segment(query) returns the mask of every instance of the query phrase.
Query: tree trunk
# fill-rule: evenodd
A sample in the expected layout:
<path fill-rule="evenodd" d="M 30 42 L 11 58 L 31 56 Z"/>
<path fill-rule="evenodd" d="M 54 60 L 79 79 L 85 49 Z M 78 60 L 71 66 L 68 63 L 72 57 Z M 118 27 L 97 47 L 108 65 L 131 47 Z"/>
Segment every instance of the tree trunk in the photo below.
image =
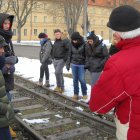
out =
<path fill-rule="evenodd" d="M 18 35 L 17 39 L 17 43 L 20 43 L 21 41 L 21 26 L 19 24 L 17 28 L 18 30 L 17 35 Z"/>

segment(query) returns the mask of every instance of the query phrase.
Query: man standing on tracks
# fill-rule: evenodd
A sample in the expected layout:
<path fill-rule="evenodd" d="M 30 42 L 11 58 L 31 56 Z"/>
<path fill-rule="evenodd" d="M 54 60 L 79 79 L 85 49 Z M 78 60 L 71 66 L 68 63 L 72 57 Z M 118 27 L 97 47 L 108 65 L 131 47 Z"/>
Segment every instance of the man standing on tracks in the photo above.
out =
<path fill-rule="evenodd" d="M 106 113 L 115 107 L 115 121 L 117 130 L 116 135 L 118 140 L 140 140 L 140 110 L 139 106 L 140 102 L 140 12 L 132 7 L 127 5 L 125 5 L 114 9 L 111 14 L 107 26 L 113 30 L 118 43 L 117 42 L 116 46 L 120 51 L 115 54 L 109 58 L 101 75 L 100 78 L 92 90 L 91 97 L 89 105 L 91 110 L 98 113 L 102 114 Z"/>
<path fill-rule="evenodd" d="M 14 112 L 8 99 L 7 94 L 6 96 L 5 84 L 3 76 L 2 71 L 1 71 L 5 64 L 4 48 L 5 45 L 7 45 L 5 42 L 4 38 L 1 35 L 0 38 L 0 140 L 12 140 L 10 133 L 9 126 L 9 124 L 13 122 L 14 118 Z"/>
<path fill-rule="evenodd" d="M 69 40 L 67 39 L 62 40 L 61 35 L 62 37 L 62 34 L 60 30 L 61 29 L 57 29 L 54 31 L 55 39 L 54 45 L 53 47 L 52 56 L 54 60 L 53 61 L 54 66 L 55 70 L 55 73 L 57 86 L 54 90 L 60 93 L 63 93 L 64 91 L 64 83 L 63 72 L 63 68 L 67 59 L 67 57 L 69 46 Z"/>

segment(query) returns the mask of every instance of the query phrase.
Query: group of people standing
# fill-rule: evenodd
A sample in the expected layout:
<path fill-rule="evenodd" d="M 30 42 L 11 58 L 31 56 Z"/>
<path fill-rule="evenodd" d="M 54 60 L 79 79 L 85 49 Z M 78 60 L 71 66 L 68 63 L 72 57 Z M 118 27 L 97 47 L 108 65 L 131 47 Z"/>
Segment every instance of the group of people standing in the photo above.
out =
<path fill-rule="evenodd" d="M 63 93 L 65 88 L 64 86 L 63 69 L 66 64 L 66 68 L 69 72 L 70 67 L 72 70 L 73 82 L 74 92 L 73 99 L 78 100 L 79 98 L 79 81 L 81 85 L 81 89 L 83 96 L 84 101 L 88 98 L 87 95 L 87 89 L 85 77 L 85 73 L 86 69 L 88 69 L 91 75 L 91 86 L 93 87 L 95 83 L 99 77 L 101 72 L 103 69 L 105 63 L 109 57 L 109 54 L 106 46 L 103 42 L 103 40 L 100 40 L 98 36 L 92 31 L 87 37 L 87 41 L 85 41 L 78 31 L 73 33 L 72 33 L 70 41 L 68 38 L 62 38 L 63 34 L 60 30 L 61 29 L 56 29 L 54 32 L 55 40 L 53 46 L 51 43 L 50 39 L 48 39 L 48 36 L 44 33 L 40 33 L 38 37 L 40 38 L 41 49 L 40 52 L 40 60 L 41 64 L 40 71 L 39 85 L 42 86 L 43 84 L 43 77 L 45 72 L 46 80 L 45 86 L 49 87 L 50 86 L 49 81 L 49 72 L 48 65 L 52 63 L 53 63 L 55 70 L 56 82 L 57 86 L 54 90 L 60 93 Z"/>

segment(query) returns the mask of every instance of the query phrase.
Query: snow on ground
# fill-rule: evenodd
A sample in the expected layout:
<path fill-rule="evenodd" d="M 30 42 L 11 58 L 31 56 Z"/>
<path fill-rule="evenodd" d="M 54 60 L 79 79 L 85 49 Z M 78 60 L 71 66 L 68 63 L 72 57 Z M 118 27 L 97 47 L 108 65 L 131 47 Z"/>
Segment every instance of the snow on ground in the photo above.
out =
<path fill-rule="evenodd" d="M 27 78 L 35 82 L 38 82 L 39 78 L 40 70 L 40 65 L 41 65 L 39 61 L 39 60 L 34 59 L 30 59 L 21 57 L 19 57 L 19 61 L 17 65 L 16 63 L 16 70 L 15 74 L 20 75 L 25 78 Z M 64 95 L 71 97 L 73 96 L 73 82 L 72 78 L 69 78 L 65 77 L 64 80 L 65 86 L 65 90 Z M 55 86 L 53 86 L 49 88 L 54 89 L 56 86 L 56 81 L 54 72 L 54 68 L 53 65 L 49 65 L 50 77 L 50 84 Z M 89 100 L 90 96 L 90 94 L 91 86 L 87 84 L 88 92 L 87 90 L 88 96 L 87 102 Z M 64 67 L 63 72 L 66 73 L 71 73 L 71 69 L 69 72 L 67 72 L 66 67 Z M 80 89 L 79 95 L 82 96 L 81 90 Z M 44 78 L 44 84 L 45 82 L 45 76 Z M 79 83 L 79 87 L 81 87 L 80 85 Z"/>

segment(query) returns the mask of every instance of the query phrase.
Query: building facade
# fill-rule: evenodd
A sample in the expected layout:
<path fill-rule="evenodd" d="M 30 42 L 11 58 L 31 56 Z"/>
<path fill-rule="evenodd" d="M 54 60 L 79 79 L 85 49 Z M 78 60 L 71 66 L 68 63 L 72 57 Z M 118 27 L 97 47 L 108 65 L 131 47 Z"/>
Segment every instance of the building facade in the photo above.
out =
<path fill-rule="evenodd" d="M 54 35 L 53 33 L 54 29 L 58 28 L 62 30 L 62 32 L 67 32 L 66 24 L 64 20 L 64 15 L 61 9 L 61 5 L 58 5 L 55 1 L 52 1 L 48 2 L 39 2 L 39 4 L 33 6 L 33 8 L 29 16 L 28 17 L 26 24 L 22 27 L 21 34 L 21 40 L 38 40 L 38 35 L 40 32 L 44 32 L 48 34 L 49 38 L 52 38 L 50 39 L 54 40 Z M 88 18 L 90 25 L 90 30 L 94 30 L 96 33 L 97 34 L 101 35 L 104 39 L 109 39 L 110 37 L 110 33 L 111 33 L 109 29 L 106 25 L 108 21 L 109 17 L 110 14 L 112 10 L 118 3 L 114 5 L 115 4 L 111 1 L 113 0 L 89 0 L 88 7 Z M 13 27 L 13 40 L 17 40 L 17 20 L 15 16 Z M 81 13 L 77 27 L 77 31 L 78 31 L 82 34 L 83 34 L 83 30 L 82 30 L 81 26 L 83 23 L 83 13 Z M 122 3 L 123 5 L 123 1 L 121 1 Z M 130 0 L 126 0 L 128 1 Z"/>

